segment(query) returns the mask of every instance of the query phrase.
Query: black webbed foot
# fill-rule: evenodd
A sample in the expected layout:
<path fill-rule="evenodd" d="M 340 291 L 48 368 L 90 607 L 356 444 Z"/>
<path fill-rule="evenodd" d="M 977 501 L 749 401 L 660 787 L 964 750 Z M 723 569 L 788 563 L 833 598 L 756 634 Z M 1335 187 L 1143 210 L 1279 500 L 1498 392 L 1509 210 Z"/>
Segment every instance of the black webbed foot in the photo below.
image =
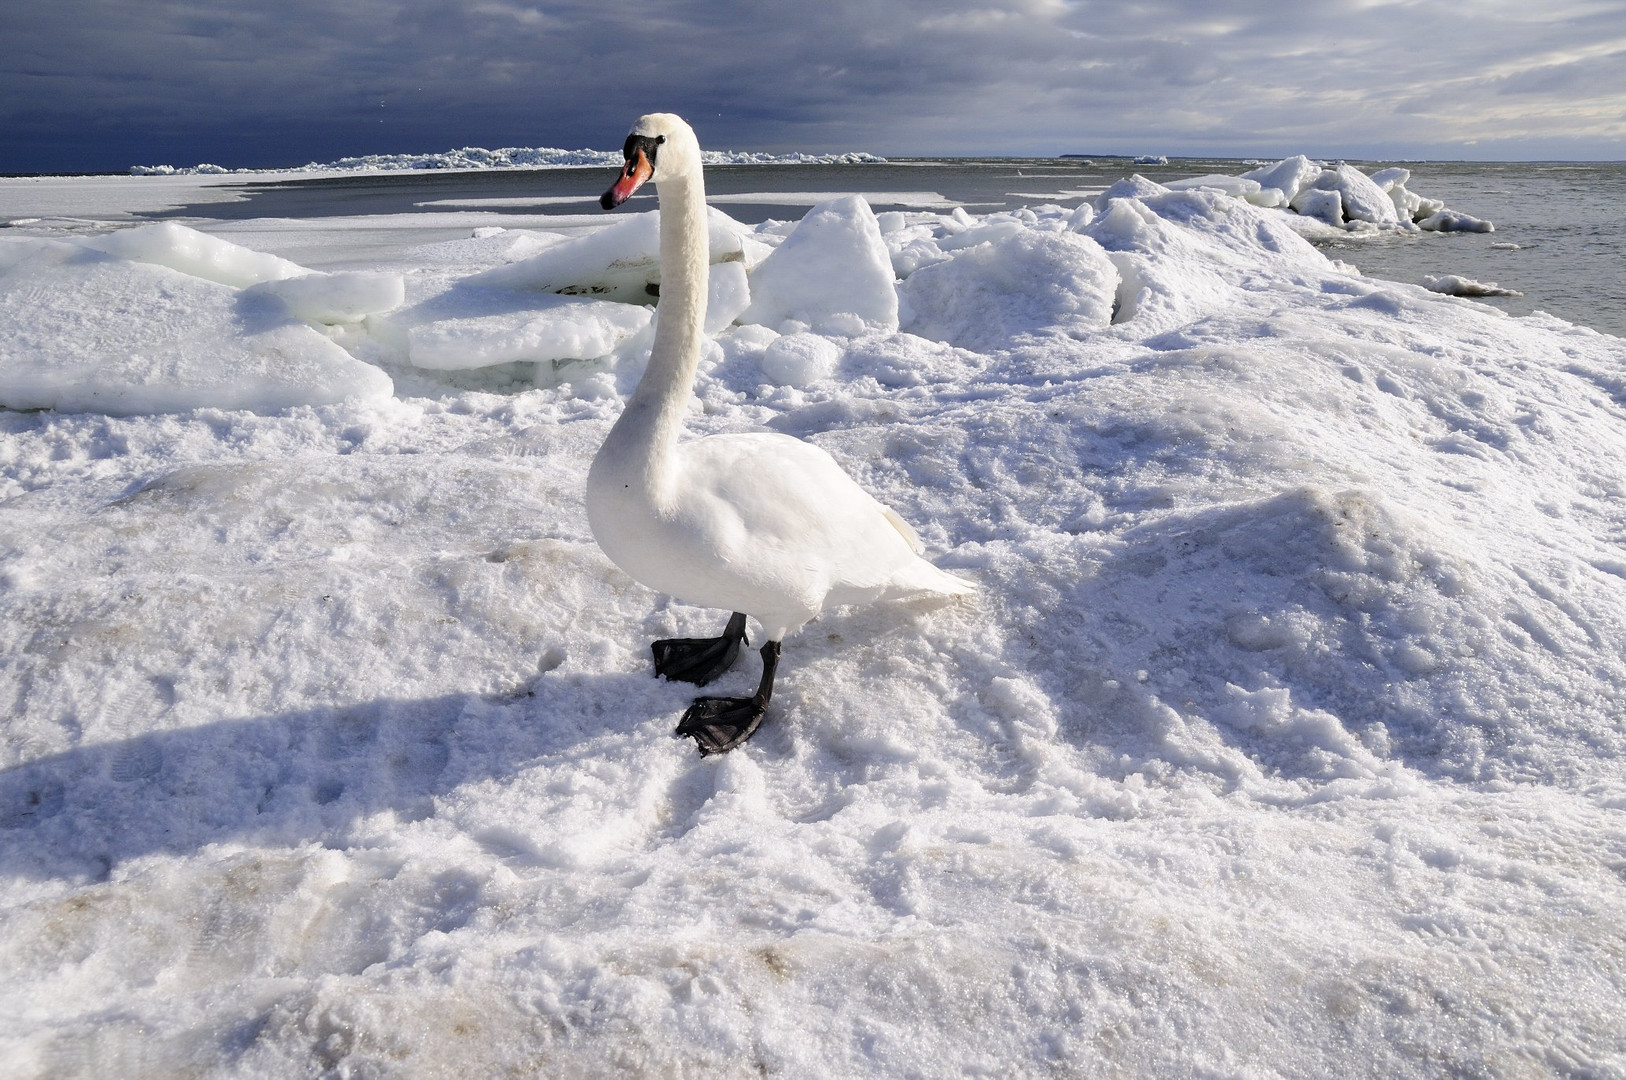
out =
<path fill-rule="evenodd" d="M 660 639 L 651 644 L 656 674 L 670 681 L 682 681 L 704 686 L 728 671 L 737 659 L 741 643 L 746 641 L 745 614 L 734 613 L 721 636 L 712 638 Z"/>
<path fill-rule="evenodd" d="M 763 674 L 756 694 L 750 698 L 706 697 L 697 698 L 685 712 L 676 729 L 676 735 L 694 737 L 701 755 L 706 756 L 724 753 L 738 746 L 750 738 L 760 725 L 767 711 L 781 649 L 779 641 L 768 641 L 760 651 L 763 661 Z"/>
<path fill-rule="evenodd" d="M 683 716 L 676 730 L 678 736 L 694 736 L 700 752 L 703 756 L 723 753 L 740 745 L 754 734 L 766 713 L 766 705 L 754 698 L 701 697 L 696 699 Z"/>

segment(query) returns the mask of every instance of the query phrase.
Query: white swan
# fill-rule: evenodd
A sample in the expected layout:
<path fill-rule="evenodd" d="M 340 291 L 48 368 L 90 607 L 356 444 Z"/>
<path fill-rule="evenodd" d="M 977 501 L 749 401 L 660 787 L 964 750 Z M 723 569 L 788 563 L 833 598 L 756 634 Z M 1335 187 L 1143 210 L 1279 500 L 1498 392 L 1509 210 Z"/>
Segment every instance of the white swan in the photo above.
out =
<path fill-rule="evenodd" d="M 600 203 L 607 210 L 619 205 L 651 177 L 659 188 L 661 285 L 657 325 L 648 368 L 591 464 L 585 499 L 593 535 L 607 556 L 635 580 L 686 602 L 734 612 L 718 639 L 666 639 L 652 644 L 657 675 L 704 685 L 730 668 L 745 637 L 746 615 L 757 617 L 768 639 L 761 649 L 763 672 L 757 693 L 749 698 L 699 697 L 685 713 L 676 732 L 694 736 L 702 754 L 723 753 L 748 739 L 760 723 L 770 699 L 782 638 L 831 605 L 861 603 L 894 592 L 970 593 L 975 587 L 920 558 L 921 542 L 906 522 L 859 487 L 824 450 L 776 433 L 718 435 L 678 442 L 701 351 L 709 266 L 709 244 L 700 148 L 692 128 L 674 114 L 648 114 L 637 121 L 624 146 L 625 168 Z"/>

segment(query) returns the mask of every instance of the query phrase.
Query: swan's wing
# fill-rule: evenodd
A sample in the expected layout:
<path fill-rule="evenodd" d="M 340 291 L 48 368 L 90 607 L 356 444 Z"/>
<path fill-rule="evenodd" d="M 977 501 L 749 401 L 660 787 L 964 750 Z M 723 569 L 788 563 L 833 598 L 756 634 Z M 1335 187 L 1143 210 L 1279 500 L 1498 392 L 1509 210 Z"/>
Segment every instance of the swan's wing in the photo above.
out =
<path fill-rule="evenodd" d="M 919 541 L 907 523 L 868 494 L 821 448 L 784 435 L 754 433 L 711 437 L 680 445 L 682 513 L 693 526 L 709 530 L 714 546 L 734 563 L 780 564 L 777 572 L 791 576 L 815 574 L 827 583 L 884 584 L 901 565 L 916 559 Z"/>

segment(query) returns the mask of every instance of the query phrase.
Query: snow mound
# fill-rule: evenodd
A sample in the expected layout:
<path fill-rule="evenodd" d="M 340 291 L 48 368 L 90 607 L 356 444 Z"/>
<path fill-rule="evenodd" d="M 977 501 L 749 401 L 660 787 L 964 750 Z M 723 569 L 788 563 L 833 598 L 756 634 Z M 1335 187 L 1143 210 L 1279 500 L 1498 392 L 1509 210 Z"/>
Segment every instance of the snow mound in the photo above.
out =
<path fill-rule="evenodd" d="M 1027 229 L 960 250 L 951 260 L 924 267 L 908 277 L 901 290 L 914 316 L 907 328 L 913 334 L 980 351 L 999 348 L 1009 341 L 1043 329 L 1100 328 L 1111 321 L 1119 279 L 1117 270 L 1095 239 L 1068 232 L 1045 233 Z"/>
<path fill-rule="evenodd" d="M 851 196 L 814 206 L 784 241 L 751 273 L 751 304 L 739 317 L 741 321 L 776 327 L 790 320 L 822 331 L 850 334 L 866 329 L 889 331 L 898 329 L 899 315 L 891 256 L 873 211 L 861 196 Z"/>
<path fill-rule="evenodd" d="M 780 336 L 767 345 L 762 354 L 761 365 L 763 374 L 769 382 L 777 385 L 804 388 L 831 376 L 841 356 L 841 349 L 825 337 L 815 334 L 803 332 Z"/>
<path fill-rule="evenodd" d="M 1107 209 L 1113 201 L 1124 199 L 1143 199 L 1164 193 L 1170 189 L 1137 173 L 1127 178 L 1122 178 L 1111 185 L 1094 200 L 1093 207 L 1098 212 Z"/>
<path fill-rule="evenodd" d="M 1134 321 L 1143 333 L 1173 329 L 1209 313 L 1243 301 L 1249 267 L 1268 266 L 1274 272 L 1289 275 L 1323 275 L 1330 269 L 1327 260 L 1291 228 L 1290 215 L 1258 208 L 1211 191 L 1161 189 L 1142 198 L 1118 197 L 1083 231 L 1105 250 L 1119 278 L 1113 322 L 1120 325 Z"/>
<path fill-rule="evenodd" d="M 161 265 L 118 259 L 92 251 L 45 251 L 0 273 L 0 407 L 98 412 L 115 415 L 184 411 L 204 407 L 272 412 L 293 406 L 389 398 L 394 388 L 381 370 L 358 360 L 308 325 L 293 320 L 280 304 Z M 210 269 L 243 268 L 243 261 L 235 257 L 210 263 Z"/>

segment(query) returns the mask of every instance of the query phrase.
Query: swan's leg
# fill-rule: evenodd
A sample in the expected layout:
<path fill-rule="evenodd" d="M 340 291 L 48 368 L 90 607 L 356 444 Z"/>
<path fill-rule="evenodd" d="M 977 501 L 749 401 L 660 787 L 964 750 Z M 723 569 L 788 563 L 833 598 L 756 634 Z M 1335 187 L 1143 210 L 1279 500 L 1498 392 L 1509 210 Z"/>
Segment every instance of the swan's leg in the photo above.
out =
<path fill-rule="evenodd" d="M 779 641 L 769 641 L 760 651 L 763 661 L 763 673 L 756 695 L 747 698 L 705 697 L 695 699 L 680 721 L 675 734 L 693 736 L 703 756 L 722 753 L 732 749 L 749 739 L 761 723 L 769 703 L 781 647 Z"/>
<path fill-rule="evenodd" d="M 703 686 L 725 673 L 735 662 L 742 642 L 746 641 L 746 615 L 735 611 L 721 636 L 713 638 L 665 639 L 655 641 L 651 644 L 656 674 L 670 681 L 684 681 Z"/>

